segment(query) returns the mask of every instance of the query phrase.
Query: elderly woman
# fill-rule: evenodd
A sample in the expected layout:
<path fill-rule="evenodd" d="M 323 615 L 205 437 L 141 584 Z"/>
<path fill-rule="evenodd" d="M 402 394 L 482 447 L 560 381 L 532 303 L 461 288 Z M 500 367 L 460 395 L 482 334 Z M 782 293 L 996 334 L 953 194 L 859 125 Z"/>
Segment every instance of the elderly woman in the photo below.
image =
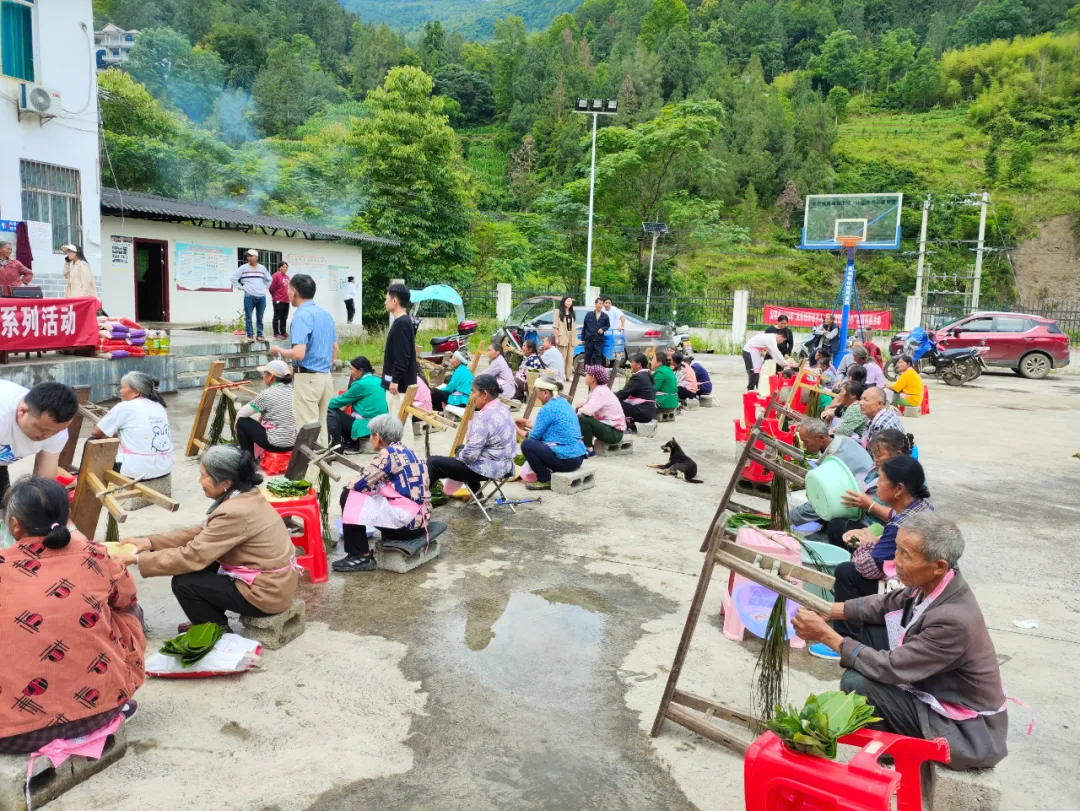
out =
<path fill-rule="evenodd" d="M 656 397 L 656 405 L 658 409 L 675 409 L 679 406 L 678 387 L 677 380 L 667 355 L 663 350 L 657 349 L 652 364 L 653 380 Z"/>
<path fill-rule="evenodd" d="M 585 366 L 587 385 L 589 389 L 589 394 L 584 402 L 576 407 L 582 438 L 589 458 L 596 455 L 593 446 L 594 438 L 605 444 L 615 444 L 621 442 L 627 427 L 626 417 L 623 411 L 622 403 L 609 387 L 610 373 L 606 367 L 597 365 Z"/>
<path fill-rule="evenodd" d="M 884 506 L 875 508 L 872 497 L 848 491 L 847 498 L 850 506 L 857 506 L 886 521 L 880 537 L 868 527 L 850 530 L 842 535 L 843 542 L 854 549 L 851 560 L 838 565 L 835 570 L 834 596 L 840 602 L 876 594 L 881 581 L 886 580 L 885 567 L 895 559 L 897 533 L 902 526 L 915 515 L 933 510 L 922 467 L 918 461 L 908 456 L 894 456 L 883 461 L 878 467 L 876 499 Z M 812 655 L 836 661 L 839 655 L 823 645 L 812 645 L 809 650 Z M 843 635 L 848 635 L 848 628 L 838 622 L 836 630 Z"/>
<path fill-rule="evenodd" d="M 12 485 L 5 500 L 6 528 L 18 543 L 3 550 L 4 568 L 0 617 L 0 646 L 5 660 L 0 675 L 0 754 L 24 754 L 36 751 L 52 741 L 86 736 L 111 724 L 117 715 L 135 707 L 131 697 L 145 679 L 143 657 L 146 646 L 134 581 L 121 563 L 108 557 L 103 547 L 68 529 L 69 505 L 66 490 L 54 480 L 25 478 Z"/>
<path fill-rule="evenodd" d="M 858 405 L 864 387 L 862 383 L 853 380 L 847 382 L 841 387 L 839 395 L 835 401 L 822 411 L 821 419 L 831 426 L 831 433 L 835 436 L 847 436 L 857 440 L 861 439 L 862 433 L 868 424 L 868 420 Z"/>
<path fill-rule="evenodd" d="M 536 481 L 526 484 L 526 490 L 549 490 L 552 472 L 568 472 L 579 469 L 586 455 L 586 448 L 583 442 L 581 429 L 572 406 L 566 399 L 560 396 L 563 386 L 551 377 L 545 376 L 538 379 L 535 384 L 537 400 L 542 404 L 536 417 L 531 421 L 520 418 L 515 420 L 518 437 L 522 439 L 521 450 L 530 468 L 536 474 Z"/>
<path fill-rule="evenodd" d="M 346 573 L 374 571 L 377 567 L 368 542 L 367 527 L 379 529 L 384 540 L 406 540 L 425 536 L 431 512 L 431 502 L 427 465 L 402 443 L 403 425 L 394 415 L 382 415 L 370 420 L 371 442 L 377 454 L 360 475 L 349 483 L 342 492 L 340 500 L 342 511 L 342 537 L 346 555 L 332 563 L 333 571 Z"/>
<path fill-rule="evenodd" d="M 512 474 L 517 447 L 515 425 L 509 410 L 499 399 L 499 387 L 495 378 L 485 374 L 476 377 L 472 387 L 471 398 L 474 408 L 464 443 L 457 451 L 455 457 L 431 456 L 427 462 L 430 482 L 446 478 L 464 483 L 476 492 L 477 486 L 490 479 L 502 479 Z"/>
<path fill-rule="evenodd" d="M 143 577 L 172 575 L 172 590 L 191 625 L 213 622 L 227 629 L 226 610 L 245 616 L 262 617 L 281 612 L 289 606 L 298 584 L 294 548 L 284 522 L 257 487 L 262 480 L 251 454 L 233 446 L 218 445 L 206 450 L 201 457 L 199 484 L 211 504 L 202 524 L 164 534 L 125 539 L 136 547 L 137 554 L 117 556 L 122 562 L 136 565 Z"/>
<path fill-rule="evenodd" d="M 623 388 L 615 393 L 629 424 L 652 422 L 656 416 L 656 394 L 651 373 L 647 367 L 647 356 L 642 353 L 637 353 L 630 358 L 630 367 L 631 373 L 627 378 Z"/>
<path fill-rule="evenodd" d="M 262 374 L 266 388 L 237 412 L 236 431 L 237 443 L 241 449 L 254 455 L 256 445 L 268 452 L 282 453 L 291 451 L 296 440 L 297 432 L 293 406 L 293 379 L 290 367 L 284 361 L 277 359 L 257 368 Z"/>
<path fill-rule="evenodd" d="M 120 394 L 121 401 L 108 412 L 92 430 L 91 439 L 119 436 L 120 444 L 114 469 L 130 478 L 156 479 L 172 473 L 174 463 L 169 422 L 165 404 L 156 387 L 156 380 L 144 372 L 127 372 L 121 379 Z"/>
<path fill-rule="evenodd" d="M 66 255 L 63 273 L 65 281 L 65 297 L 69 298 L 76 297 L 98 297 L 94 276 L 81 246 L 69 244 L 61 247 L 62 252 Z"/>
<path fill-rule="evenodd" d="M 350 361 L 349 385 L 346 391 L 331 399 L 328 406 L 327 424 L 331 445 L 344 445 L 346 453 L 358 452 L 360 440 L 369 437 L 369 421 L 379 415 L 388 413 L 386 393 L 369 360 L 364 356 L 357 356 Z M 344 409 L 351 409 L 350 414 Z"/>
<path fill-rule="evenodd" d="M 930 512 L 911 517 L 896 534 L 896 574 L 905 588 L 832 604 L 831 619 L 845 621 L 848 634 L 830 628 L 821 616 L 800 608 L 792 624 L 800 637 L 834 650 L 845 669 L 840 684 L 842 690 L 863 695 L 881 719 L 879 730 L 924 739 L 944 738 L 949 744 L 949 768 L 957 770 L 992 767 L 1006 757 L 1008 722 L 1004 692 L 995 649 L 977 599 L 957 567 L 964 550 L 964 539 L 954 523 Z"/>
<path fill-rule="evenodd" d="M 495 378 L 499 384 L 502 398 L 512 399 L 518 394 L 518 388 L 512 371 L 502 353 L 501 342 L 497 341 L 491 341 L 487 353 L 489 364 L 484 373 Z"/>
<path fill-rule="evenodd" d="M 433 410 L 440 411 L 448 405 L 455 406 L 463 406 L 468 403 L 473 386 L 473 375 L 468 366 L 468 358 L 464 351 L 459 350 L 451 355 L 449 362 L 449 366 L 452 371 L 450 379 L 447 383 L 431 389 L 431 397 Z"/>

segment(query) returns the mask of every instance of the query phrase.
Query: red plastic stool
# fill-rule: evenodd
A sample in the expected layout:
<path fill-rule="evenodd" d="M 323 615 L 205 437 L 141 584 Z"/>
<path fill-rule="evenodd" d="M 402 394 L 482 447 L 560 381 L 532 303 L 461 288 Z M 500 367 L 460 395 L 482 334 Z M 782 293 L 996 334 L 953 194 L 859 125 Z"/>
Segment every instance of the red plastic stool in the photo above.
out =
<path fill-rule="evenodd" d="M 744 763 L 744 791 L 746 811 L 891 811 L 893 794 L 897 795 L 897 811 L 921 811 L 920 765 L 925 761 L 948 762 L 948 746 L 944 739 L 929 741 L 869 730 L 861 730 L 842 739 L 843 744 L 863 747 L 847 764 L 805 754 L 790 749 L 773 733 L 767 732 L 750 745 Z M 881 766 L 878 761 L 884 755 L 892 756 L 896 771 Z"/>
<path fill-rule="evenodd" d="M 75 493 L 75 489 L 74 485 L 77 483 L 77 476 L 73 476 L 62 473 L 57 473 L 56 478 L 57 482 L 66 488 L 71 488 L 68 491 L 68 496 L 69 504 L 73 503 Z"/>
<path fill-rule="evenodd" d="M 920 415 L 925 416 L 930 414 L 930 406 L 929 402 L 930 398 L 930 392 L 929 388 L 924 386 L 924 392 L 921 406 Z"/>
<path fill-rule="evenodd" d="M 302 548 L 305 554 L 297 557 L 297 563 L 310 572 L 313 584 L 328 581 L 329 568 L 322 535 L 321 518 L 315 489 L 310 489 L 307 495 L 296 498 L 279 498 L 264 490 L 267 500 L 283 519 L 287 517 L 297 517 L 303 519 L 304 533 L 301 538 L 292 538 L 292 543 Z"/>
<path fill-rule="evenodd" d="M 291 458 L 291 452 L 272 452 L 264 450 L 260 462 L 261 468 L 263 472 L 270 476 L 274 476 L 283 475 L 287 469 Z"/>

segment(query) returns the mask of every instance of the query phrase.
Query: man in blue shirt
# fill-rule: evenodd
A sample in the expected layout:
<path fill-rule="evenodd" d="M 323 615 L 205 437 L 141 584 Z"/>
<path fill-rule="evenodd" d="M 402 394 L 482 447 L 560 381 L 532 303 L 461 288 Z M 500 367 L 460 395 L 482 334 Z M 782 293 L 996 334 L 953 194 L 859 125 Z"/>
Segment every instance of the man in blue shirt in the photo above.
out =
<path fill-rule="evenodd" d="M 316 292 L 316 284 L 308 274 L 298 274 L 289 279 L 289 301 L 295 309 L 290 326 L 290 349 L 272 346 L 269 351 L 272 356 L 279 356 L 293 365 L 293 409 L 297 428 L 317 421 L 321 427 L 319 441 L 325 446 L 328 438 L 326 417 L 330 400 L 333 394 L 332 365 L 339 351 L 334 321 L 331 315 L 312 301 Z"/>

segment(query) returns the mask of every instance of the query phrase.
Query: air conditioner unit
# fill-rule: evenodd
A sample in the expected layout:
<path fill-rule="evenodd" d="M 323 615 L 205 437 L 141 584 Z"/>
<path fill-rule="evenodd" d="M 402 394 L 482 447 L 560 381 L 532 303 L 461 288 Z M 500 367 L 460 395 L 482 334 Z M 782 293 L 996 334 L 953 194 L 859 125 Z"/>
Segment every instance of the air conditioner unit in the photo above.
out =
<path fill-rule="evenodd" d="M 19 104 L 20 113 L 31 113 L 46 117 L 59 116 L 63 111 L 60 91 L 51 90 L 39 85 L 24 82 L 21 86 Z"/>

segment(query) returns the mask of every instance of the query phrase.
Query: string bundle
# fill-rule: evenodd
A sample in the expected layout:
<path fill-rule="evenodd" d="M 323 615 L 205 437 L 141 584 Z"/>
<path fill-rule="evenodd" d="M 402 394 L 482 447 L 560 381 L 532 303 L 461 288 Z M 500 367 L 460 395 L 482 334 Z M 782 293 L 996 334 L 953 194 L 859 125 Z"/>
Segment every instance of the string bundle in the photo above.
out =
<path fill-rule="evenodd" d="M 765 720 L 771 717 L 775 706 L 785 702 L 789 649 L 786 637 L 787 613 L 787 601 L 784 596 L 778 595 L 767 622 L 765 638 L 756 663 L 753 677 L 752 700 L 753 714 L 760 719 L 758 732 Z"/>
<path fill-rule="evenodd" d="M 329 507 L 331 487 L 329 475 L 324 471 L 320 471 L 317 486 L 317 496 L 320 513 L 322 538 L 327 551 L 333 551 L 336 545 L 331 528 L 329 518 Z"/>

